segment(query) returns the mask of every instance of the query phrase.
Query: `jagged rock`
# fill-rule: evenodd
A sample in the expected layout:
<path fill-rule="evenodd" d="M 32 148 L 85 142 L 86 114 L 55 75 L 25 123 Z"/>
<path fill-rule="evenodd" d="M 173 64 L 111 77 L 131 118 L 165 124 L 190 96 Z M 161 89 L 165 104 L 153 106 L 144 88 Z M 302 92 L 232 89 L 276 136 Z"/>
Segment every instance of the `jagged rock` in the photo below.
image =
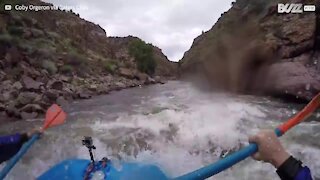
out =
<path fill-rule="evenodd" d="M 11 80 L 5 80 L 7 81 L 3 81 L 1 84 L 0 89 L 3 90 L 7 90 L 12 89 L 12 85 L 11 82 L 12 84 Z"/>
<path fill-rule="evenodd" d="M 22 84 L 18 81 L 16 82 L 11 86 L 17 90 L 21 90 L 23 88 Z"/>
<path fill-rule="evenodd" d="M 49 72 L 47 70 L 43 69 L 39 72 L 43 75 L 41 76 L 48 76 L 49 74 Z"/>
<path fill-rule="evenodd" d="M 158 76 L 155 76 L 154 79 L 156 83 L 165 84 L 165 81 L 160 78 L 162 77 Z"/>
<path fill-rule="evenodd" d="M 0 81 L 1 81 L 5 80 L 6 74 L 5 72 L 1 71 L 0 72 Z M 1 60 L 0 62 L 0 68 L 1 66 Z"/>
<path fill-rule="evenodd" d="M 129 47 L 132 41 L 140 39 L 134 37 L 124 38 L 107 38 L 104 30 L 98 26 L 85 20 L 64 12 L 50 11 L 46 11 L 39 16 L 31 14 L 6 13 L 6 18 L 0 18 L 0 32 L 9 32 L 3 37 L 6 42 L 0 43 L 0 99 L 1 103 L 6 105 L 12 101 L 13 105 L 8 109 L 8 113 L 18 118 L 20 115 L 17 109 L 21 109 L 23 118 L 31 118 L 37 115 L 32 111 L 43 111 L 39 108 L 45 109 L 54 102 L 61 102 L 78 98 L 89 98 L 93 95 L 101 94 L 105 94 L 114 89 L 122 89 L 139 85 L 148 78 L 148 75 L 142 74 L 137 78 L 137 68 L 136 59 L 129 54 Z M 28 40 L 23 43 L 15 42 L 16 38 L 12 37 L 20 37 Z M 155 54 L 163 56 L 159 59 L 167 61 L 166 56 L 165 58 L 160 49 Z M 12 24 L 12 16 L 17 17 L 13 23 L 17 27 L 9 27 L 8 24 Z M 35 1 L 34 5 L 44 5 L 47 3 Z M 49 16 L 54 23 L 42 20 Z M 65 13 L 66 18 L 59 18 L 61 13 Z M 57 46 L 56 42 L 62 42 L 61 48 Z M 112 65 L 111 72 L 108 72 L 108 65 Z M 57 73 L 55 74 L 49 74 L 49 70 Z M 158 64 L 157 68 L 163 66 L 163 64 Z M 68 76 L 60 75 L 63 73 L 69 74 Z M 13 82 L 3 81 L 9 79 Z M 42 27 L 48 27 L 45 31 Z M 72 23 L 68 22 L 71 18 Z"/>
<path fill-rule="evenodd" d="M 32 119 L 36 118 L 38 115 L 38 113 L 36 112 L 30 112 L 32 113 L 25 112 L 21 112 L 21 118 L 25 120 Z"/>
<path fill-rule="evenodd" d="M 282 96 L 286 91 L 293 97 L 298 96 L 308 100 L 319 91 L 320 74 L 318 68 L 318 73 L 314 73 L 315 65 L 311 68 L 306 68 L 306 64 L 312 64 L 312 60 L 317 52 L 319 52 L 319 13 L 304 13 L 303 16 L 293 14 L 279 15 L 277 12 L 277 1 L 269 1 L 268 6 L 265 1 L 261 1 L 258 12 L 256 1 L 248 2 L 244 5 L 242 1 L 235 1 L 235 6 L 243 7 L 241 11 L 233 7 L 227 11 L 209 31 L 199 36 L 194 42 L 190 50 L 186 52 L 183 58 L 179 63 L 181 72 L 184 77 L 200 75 L 200 79 L 207 78 L 208 82 L 218 88 L 238 93 L 253 94 L 279 95 Z M 304 61 L 297 62 L 296 59 L 305 54 L 310 54 Z M 304 86 L 310 86 L 312 90 L 305 90 Z M 296 3 L 292 0 L 287 3 Z M 260 17 L 256 16 L 258 14 L 262 15 Z"/>
<path fill-rule="evenodd" d="M 7 52 L 5 56 L 6 67 L 13 67 L 17 65 L 22 58 L 22 56 L 19 50 L 15 47 L 11 47 L 11 48 L 7 50 Z"/>
<path fill-rule="evenodd" d="M 33 26 L 37 25 L 38 23 L 38 21 L 36 19 L 32 18 L 31 18 L 31 22 Z"/>
<path fill-rule="evenodd" d="M 99 81 L 106 83 L 109 83 L 113 81 L 114 77 L 110 75 L 108 75 L 106 76 L 101 77 L 100 76 Z"/>
<path fill-rule="evenodd" d="M 34 112 L 43 113 L 44 111 L 44 110 L 40 105 L 36 104 L 28 104 L 26 105 L 19 110 L 22 112 L 26 112 L 30 113 Z"/>
<path fill-rule="evenodd" d="M 91 91 L 96 92 L 98 87 L 96 84 L 92 84 L 90 85 L 89 85 L 88 89 Z"/>
<path fill-rule="evenodd" d="M 72 86 L 68 86 L 70 87 L 64 87 L 63 91 L 63 95 L 67 100 L 71 100 L 73 96 L 75 93 L 75 88 Z"/>
<path fill-rule="evenodd" d="M 126 88 L 126 85 L 124 83 L 120 82 L 116 82 L 114 85 L 115 90 L 120 90 Z"/>
<path fill-rule="evenodd" d="M 19 68 L 20 66 L 19 70 L 24 74 L 34 79 L 35 79 L 41 76 L 41 73 L 36 69 L 32 66 L 31 66 L 27 63 L 23 61 L 19 63 Z"/>
<path fill-rule="evenodd" d="M 42 30 L 38 29 L 31 29 L 32 35 L 33 37 L 38 38 L 44 36 L 44 32 Z"/>
<path fill-rule="evenodd" d="M 6 92 L 0 95 L 0 101 L 2 102 L 6 102 L 10 100 L 11 98 L 12 100 L 12 96 L 10 92 Z"/>
<path fill-rule="evenodd" d="M 22 83 L 24 87 L 25 88 L 29 90 L 40 90 L 41 88 L 41 86 L 45 85 L 41 82 L 36 81 L 31 78 L 27 76 L 23 76 L 22 79 Z"/>
<path fill-rule="evenodd" d="M 133 70 L 125 68 L 120 68 L 119 70 L 119 74 L 124 77 L 131 79 L 133 79 L 135 76 L 135 72 Z"/>
<path fill-rule="evenodd" d="M 147 84 L 155 84 L 156 83 L 155 79 L 154 79 L 150 77 L 149 77 L 146 83 Z"/>
<path fill-rule="evenodd" d="M 5 68 L 5 64 L 4 60 L 0 60 L 0 69 L 4 69 Z M 0 71 L 1 73 L 0 74 L 5 73 L 2 71 Z"/>
<path fill-rule="evenodd" d="M 59 91 L 63 90 L 63 82 L 59 81 L 55 81 L 51 84 L 50 88 L 57 90 L 61 90 Z"/>
<path fill-rule="evenodd" d="M 21 117 L 21 115 L 18 109 L 16 108 L 14 103 L 12 101 L 6 108 L 5 110 L 7 115 L 10 117 L 22 118 Z"/>
<path fill-rule="evenodd" d="M 17 99 L 17 104 L 21 105 L 22 106 L 29 104 L 34 102 L 35 100 L 39 95 L 37 93 L 31 92 L 24 92 L 20 93 Z"/>
<path fill-rule="evenodd" d="M 68 76 L 61 75 L 61 77 L 60 75 L 58 79 L 64 82 L 70 82 L 72 78 L 70 77 L 66 77 Z"/>
<path fill-rule="evenodd" d="M 48 89 L 50 90 L 47 90 L 44 94 L 48 99 L 52 101 L 56 101 L 56 99 L 60 96 L 61 92 L 61 91 L 56 90 L 52 89 Z"/>
<path fill-rule="evenodd" d="M 43 109 L 47 109 L 51 104 L 52 106 L 52 102 L 55 102 L 51 100 L 46 96 L 42 96 L 41 101 L 37 102 L 37 104 L 39 104 Z"/>
<path fill-rule="evenodd" d="M 18 92 L 15 90 L 8 90 L 4 92 L 5 93 L 0 94 L 0 101 L 5 102 L 9 101 L 10 100 L 14 99 L 18 96 Z"/>
<path fill-rule="evenodd" d="M 62 106 L 63 107 L 67 106 L 68 105 L 68 101 L 64 99 L 65 98 L 61 96 L 59 97 L 58 97 L 56 101 L 58 105 Z"/>
<path fill-rule="evenodd" d="M 311 67 L 306 67 L 301 61 L 297 61 L 280 62 L 273 64 L 270 68 L 268 82 L 271 84 L 268 84 L 268 89 L 270 93 L 278 95 L 282 94 L 283 95 L 288 94 L 309 100 L 311 100 L 315 93 L 320 91 L 320 81 L 313 78 L 317 76 L 317 71 Z"/>
<path fill-rule="evenodd" d="M 0 103 L 0 111 L 5 111 L 6 108 L 5 108 L 4 104 Z"/>
<path fill-rule="evenodd" d="M 139 80 L 144 82 L 148 80 L 149 76 L 147 74 L 143 73 L 137 73 L 137 75 L 136 75 Z"/>
<path fill-rule="evenodd" d="M 92 96 L 88 93 L 84 92 L 80 92 L 79 94 L 78 92 L 78 97 L 81 99 L 90 99 Z"/>
<path fill-rule="evenodd" d="M 107 85 L 108 84 L 103 84 L 99 86 L 97 90 L 97 93 L 100 94 L 108 94 L 110 90 Z"/>
<path fill-rule="evenodd" d="M 24 31 L 22 37 L 25 39 L 30 39 L 32 36 L 32 31 L 31 33 L 30 29 L 26 28 L 22 31 Z"/>

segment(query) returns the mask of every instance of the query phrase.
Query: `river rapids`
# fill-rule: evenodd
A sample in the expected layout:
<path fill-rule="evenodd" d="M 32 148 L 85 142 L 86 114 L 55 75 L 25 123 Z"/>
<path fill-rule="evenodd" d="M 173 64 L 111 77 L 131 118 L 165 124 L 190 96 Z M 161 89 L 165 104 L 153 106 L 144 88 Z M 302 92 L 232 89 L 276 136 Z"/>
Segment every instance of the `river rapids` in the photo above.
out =
<path fill-rule="evenodd" d="M 163 85 L 156 85 L 123 90 L 87 100 L 76 101 L 63 108 L 68 114 L 67 124 L 48 130 L 45 134 L 30 150 L 24 158 L 19 162 L 6 179 L 11 180 L 23 180 L 36 178 L 49 168 L 64 159 L 76 157 L 90 159 L 86 148 L 80 143 L 84 136 L 92 136 L 96 147 L 95 154 L 97 160 L 107 156 L 115 162 L 123 160 L 128 161 L 156 164 L 171 177 L 175 177 L 207 165 L 232 152 L 248 144 L 248 136 L 256 133 L 260 129 L 273 129 L 280 123 L 297 113 L 303 106 L 282 103 L 276 100 L 264 97 L 232 95 L 224 93 L 200 92 L 189 83 L 177 81 L 171 81 Z M 311 120 L 317 120 L 319 115 L 316 114 L 310 121 L 301 124 L 282 137 L 281 141 L 291 154 L 309 166 L 315 179 L 320 179 L 320 123 Z M 219 174 L 211 179 L 224 180 L 250 180 L 255 179 L 264 180 L 279 179 L 271 165 L 253 160 L 250 158 Z M 0 134 L 5 134 L 30 130 L 36 127 L 40 127 L 43 122 L 39 119 L 15 122 L 0 126 Z"/>

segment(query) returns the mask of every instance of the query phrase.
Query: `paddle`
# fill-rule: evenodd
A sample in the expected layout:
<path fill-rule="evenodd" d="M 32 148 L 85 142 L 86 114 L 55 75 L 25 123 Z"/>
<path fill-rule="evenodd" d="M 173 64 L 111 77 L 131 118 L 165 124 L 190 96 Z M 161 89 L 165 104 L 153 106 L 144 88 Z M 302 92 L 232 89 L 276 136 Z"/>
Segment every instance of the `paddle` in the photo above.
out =
<path fill-rule="evenodd" d="M 175 178 L 175 180 L 202 180 L 210 177 L 230 167 L 252 155 L 258 151 L 258 146 L 255 144 L 249 144 L 249 145 L 230 155 L 229 155 L 222 159 L 214 163 L 204 167 L 182 176 Z M 312 99 L 312 101 L 297 114 L 292 118 L 282 124 L 275 129 L 275 132 L 278 137 L 282 136 L 284 134 L 290 129 L 306 119 L 319 107 L 320 103 L 320 92 L 317 96 Z"/>
<path fill-rule="evenodd" d="M 45 131 L 47 129 L 54 126 L 59 125 L 64 123 L 66 118 L 66 114 L 58 105 L 54 104 L 47 110 L 45 119 L 44 124 L 41 130 L 40 131 L 41 133 L 39 133 L 33 135 L 31 139 L 23 145 L 18 153 L 8 161 L 6 165 L 2 170 L 0 174 L 0 179 L 4 179 L 6 176 L 15 165 L 35 142 L 39 139 L 40 135 L 42 133 Z"/>

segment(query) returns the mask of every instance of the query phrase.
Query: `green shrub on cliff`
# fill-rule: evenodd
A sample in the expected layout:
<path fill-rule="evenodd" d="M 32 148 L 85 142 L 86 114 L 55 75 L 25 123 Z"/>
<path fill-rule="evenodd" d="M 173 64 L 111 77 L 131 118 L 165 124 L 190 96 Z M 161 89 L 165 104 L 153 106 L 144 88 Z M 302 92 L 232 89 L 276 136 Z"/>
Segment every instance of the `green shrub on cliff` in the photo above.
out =
<path fill-rule="evenodd" d="M 153 55 L 153 49 L 152 45 L 146 43 L 140 40 L 135 40 L 130 44 L 129 51 L 130 55 L 134 57 L 136 61 L 139 71 L 146 73 L 150 75 L 153 75 L 155 71 L 156 66 L 156 62 Z"/>
<path fill-rule="evenodd" d="M 16 36 L 21 36 L 24 32 L 23 27 L 14 26 L 10 26 L 7 28 L 9 33 Z"/>
<path fill-rule="evenodd" d="M 74 70 L 72 66 L 68 65 L 64 65 L 59 69 L 61 73 L 66 74 L 71 74 Z"/>
<path fill-rule="evenodd" d="M 114 73 L 116 70 L 117 66 L 115 62 L 109 61 L 105 61 L 103 64 L 103 66 L 104 70 L 112 74 L 114 74 Z"/>
<path fill-rule="evenodd" d="M 70 52 L 68 55 L 67 60 L 66 58 L 66 63 L 73 66 L 83 66 L 87 64 L 86 58 L 82 55 L 80 53 L 74 52 Z"/>
<path fill-rule="evenodd" d="M 55 74 L 57 72 L 57 68 L 54 62 L 47 60 L 46 60 L 42 62 L 42 67 L 47 70 L 50 74 Z"/>
<path fill-rule="evenodd" d="M 22 42 L 21 38 L 17 37 L 18 36 L 13 36 L 7 33 L 2 33 L 4 34 L 0 34 L 0 44 L 10 46 L 15 45 L 13 46 L 18 46 L 22 44 Z"/>
<path fill-rule="evenodd" d="M 4 33 L 2 34 L 0 34 L 0 43 L 4 44 L 11 43 L 13 38 L 12 37 L 10 34 Z"/>

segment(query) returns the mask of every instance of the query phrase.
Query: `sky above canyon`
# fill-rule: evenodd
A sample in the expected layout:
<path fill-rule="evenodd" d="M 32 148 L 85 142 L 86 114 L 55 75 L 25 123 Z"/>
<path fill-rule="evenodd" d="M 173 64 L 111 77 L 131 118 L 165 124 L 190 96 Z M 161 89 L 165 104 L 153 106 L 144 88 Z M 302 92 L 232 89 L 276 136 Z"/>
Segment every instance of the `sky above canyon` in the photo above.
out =
<path fill-rule="evenodd" d="M 194 39 L 204 31 L 209 30 L 216 22 L 223 12 L 227 11 L 231 6 L 231 0 L 149 0 L 44 0 L 55 5 L 72 7 L 75 12 L 79 13 L 82 18 L 100 25 L 107 32 L 107 36 L 117 36 L 122 37 L 130 35 L 139 37 L 145 41 L 161 48 L 165 55 L 172 61 L 178 61 L 182 58 L 184 53 L 190 48 Z"/>

